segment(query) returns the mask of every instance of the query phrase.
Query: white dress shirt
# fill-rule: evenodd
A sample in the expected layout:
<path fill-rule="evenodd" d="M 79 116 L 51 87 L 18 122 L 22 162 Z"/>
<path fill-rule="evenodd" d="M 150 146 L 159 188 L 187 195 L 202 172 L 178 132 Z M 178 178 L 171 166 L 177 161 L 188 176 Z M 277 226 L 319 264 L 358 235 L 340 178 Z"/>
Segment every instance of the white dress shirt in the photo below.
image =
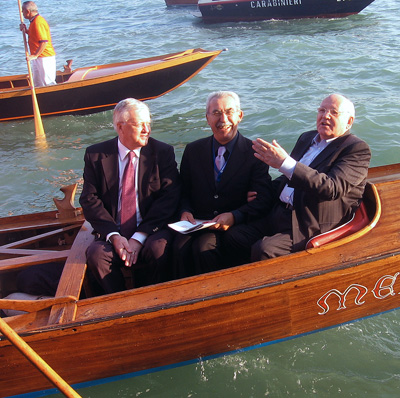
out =
<path fill-rule="evenodd" d="M 311 145 L 303 156 L 299 161 L 301 163 L 307 166 L 309 166 L 316 157 L 320 153 L 333 141 L 338 137 L 336 137 L 326 140 L 322 140 L 319 134 L 316 134 L 312 141 Z M 284 161 L 279 170 L 283 174 L 290 180 L 291 180 L 297 161 L 291 157 L 289 155 Z M 285 203 L 289 204 L 293 206 L 293 202 L 294 188 L 290 187 L 286 184 L 282 191 L 280 195 L 280 200 Z"/>
<path fill-rule="evenodd" d="M 130 150 L 123 145 L 118 138 L 118 146 L 119 180 L 118 205 L 117 224 L 120 225 L 121 198 L 122 186 L 122 182 L 123 174 L 129 158 L 128 153 L 129 155 Z M 141 148 L 133 150 L 136 156 L 133 161 L 136 161 L 135 178 L 136 204 L 136 215 L 137 225 L 139 225 L 142 220 L 140 212 L 138 196 L 138 177 L 139 163 Z M 146 240 L 148 235 L 142 232 L 135 232 L 131 238 L 137 240 L 143 245 Z M 106 240 L 108 241 L 111 236 L 119 233 L 113 232 L 107 235 Z"/>

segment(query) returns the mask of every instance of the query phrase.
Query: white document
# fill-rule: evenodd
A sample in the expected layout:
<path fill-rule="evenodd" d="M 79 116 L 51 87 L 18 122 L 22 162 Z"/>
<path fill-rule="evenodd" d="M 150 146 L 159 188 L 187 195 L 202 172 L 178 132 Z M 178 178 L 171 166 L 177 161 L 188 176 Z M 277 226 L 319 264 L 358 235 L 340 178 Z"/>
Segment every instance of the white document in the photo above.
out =
<path fill-rule="evenodd" d="M 180 233 L 185 234 L 186 234 L 197 231 L 202 229 L 207 228 L 215 224 L 216 224 L 216 222 L 204 220 L 195 220 L 196 224 L 192 224 L 191 222 L 187 221 L 180 221 L 175 223 L 169 224 L 168 225 L 170 228 Z"/>

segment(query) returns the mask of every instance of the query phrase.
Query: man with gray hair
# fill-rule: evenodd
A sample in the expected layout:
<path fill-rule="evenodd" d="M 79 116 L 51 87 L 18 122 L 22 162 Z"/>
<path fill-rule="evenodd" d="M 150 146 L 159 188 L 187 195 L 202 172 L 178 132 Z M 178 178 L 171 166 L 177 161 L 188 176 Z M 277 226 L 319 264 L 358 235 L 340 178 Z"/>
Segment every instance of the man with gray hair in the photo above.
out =
<path fill-rule="evenodd" d="M 110 140 L 87 147 L 84 159 L 85 163 L 83 176 L 84 182 L 80 201 L 85 217 L 93 227 L 97 239 L 87 248 L 87 261 L 88 267 L 105 292 L 110 293 L 126 289 L 121 267 L 132 267 L 135 287 L 167 280 L 168 248 L 172 233 L 166 225 L 174 219 L 180 196 L 179 177 L 173 147 L 150 137 L 151 129 L 151 117 L 149 109 L 146 104 L 130 97 L 118 103 L 114 110 L 113 123 L 118 136 Z"/>
<path fill-rule="evenodd" d="M 359 205 L 364 191 L 371 154 L 369 147 L 364 141 L 349 132 L 356 116 L 353 103 L 341 94 L 332 94 L 323 100 L 318 109 L 316 125 L 317 129 L 303 133 L 299 138 L 290 156 L 274 139 L 271 143 L 259 138 L 253 142 L 255 157 L 271 167 L 278 169 L 283 174 L 273 181 L 276 198 L 276 203 L 269 216 L 243 228 L 231 230 L 225 242 L 231 251 L 248 252 L 250 261 L 257 261 L 275 257 L 305 249 L 308 240 L 317 235 L 335 228 L 349 220 Z"/>
<path fill-rule="evenodd" d="M 264 214 L 272 203 L 270 181 L 267 165 L 254 157 L 251 140 L 240 134 L 237 128 L 243 117 L 238 94 L 228 91 L 222 91 L 209 94 L 206 104 L 206 118 L 213 134 L 188 144 L 184 150 L 180 170 L 182 185 L 182 199 L 180 209 L 180 219 L 194 224 L 196 220 L 211 220 L 216 223 L 209 228 L 183 235 L 177 235 L 174 242 L 174 261 L 175 277 L 181 277 L 211 271 L 234 265 L 237 259 L 232 259 L 223 249 L 223 236 L 233 225 L 241 225 L 257 218 Z M 248 201 L 248 193 L 256 194 L 255 199 Z"/>
<path fill-rule="evenodd" d="M 25 1 L 22 5 L 22 11 L 24 18 L 30 21 L 30 25 L 28 29 L 22 22 L 19 29 L 28 35 L 28 41 L 30 52 L 27 56 L 27 61 L 32 62 L 32 69 L 34 84 L 36 87 L 56 84 L 56 54 L 52 44 L 52 42 L 49 25 L 45 19 L 39 14 L 37 6 L 33 1 Z"/>

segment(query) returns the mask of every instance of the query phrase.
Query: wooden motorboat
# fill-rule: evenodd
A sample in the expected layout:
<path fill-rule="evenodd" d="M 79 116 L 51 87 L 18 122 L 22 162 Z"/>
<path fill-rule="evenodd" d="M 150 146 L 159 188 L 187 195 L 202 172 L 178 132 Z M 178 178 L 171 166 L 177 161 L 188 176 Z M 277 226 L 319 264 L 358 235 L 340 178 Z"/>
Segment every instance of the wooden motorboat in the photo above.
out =
<path fill-rule="evenodd" d="M 197 5 L 198 1 L 199 0 L 165 0 L 166 5 L 169 6 L 189 6 Z"/>
<path fill-rule="evenodd" d="M 13 276 L 22 268 L 39 262 L 66 261 L 55 298 L 33 301 L 0 301 L 0 306 L 31 312 L 4 318 L 46 362 L 68 382 L 73 384 L 162 367 L 233 351 L 254 345 L 267 344 L 387 311 L 400 307 L 400 174 L 400 164 L 370 168 L 362 212 L 341 231 L 335 230 L 333 240 L 315 237 L 306 250 L 277 258 L 187 278 L 98 297 L 79 298 L 85 279 L 85 248 L 92 238 L 90 227 L 76 208 L 56 219 L 54 215 L 9 217 L 0 221 L 0 274 L 2 295 L 11 292 Z M 50 384 L 3 336 L 0 340 L 0 398 L 50 388 Z"/>
<path fill-rule="evenodd" d="M 40 111 L 42 116 L 49 116 L 67 114 L 88 114 L 111 109 L 121 100 L 128 97 L 133 97 L 140 100 L 147 100 L 159 97 L 175 89 L 190 79 L 211 62 L 221 51 L 207 51 L 200 49 L 191 49 L 183 52 L 126 62 L 81 68 L 71 71 L 57 72 L 57 85 L 35 88 Z M 0 77 L 0 122 L 33 118 L 32 98 L 27 75 L 20 75 Z"/>
<path fill-rule="evenodd" d="M 353 0 L 349 1 L 331 0 L 230 0 L 198 0 L 198 7 L 204 22 L 208 23 L 263 20 L 276 19 L 321 18 L 331 18 L 344 17 L 361 12 L 361 11 L 375 0 Z"/>

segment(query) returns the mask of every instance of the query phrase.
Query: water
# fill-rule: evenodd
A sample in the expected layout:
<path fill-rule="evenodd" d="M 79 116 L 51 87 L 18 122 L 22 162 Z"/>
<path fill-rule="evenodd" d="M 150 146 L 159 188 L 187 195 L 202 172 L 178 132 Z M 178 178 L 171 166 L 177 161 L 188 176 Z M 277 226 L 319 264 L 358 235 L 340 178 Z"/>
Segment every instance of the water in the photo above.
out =
<path fill-rule="evenodd" d="M 396 0 L 377 0 L 359 15 L 337 20 L 308 20 L 206 25 L 191 15 L 195 8 L 166 8 L 163 0 L 120 1 L 38 0 L 39 9 L 50 24 L 57 55 L 58 70 L 70 58 L 74 58 L 74 68 L 140 58 L 200 47 L 209 50 L 229 48 L 198 75 L 176 90 L 149 103 L 153 116 L 153 136 L 174 145 L 179 162 L 186 143 L 209 134 L 204 115 L 205 100 L 210 90 L 233 89 L 240 94 L 245 115 L 240 131 L 249 138 L 263 137 L 269 140 L 275 139 L 289 151 L 299 134 L 315 126 L 316 110 L 321 100 L 329 93 L 341 91 L 355 102 L 357 115 L 353 131 L 371 145 L 373 166 L 398 162 L 400 151 L 400 2 Z M 82 397 L 246 397 L 365 397 L 398 397 L 400 392 L 400 331 L 399 312 L 395 311 L 370 319 L 266 347 L 96 387 L 80 389 Z M 57 195 L 60 186 L 74 182 L 82 183 L 83 152 L 88 145 L 114 136 L 110 111 L 87 116 L 64 116 L 43 120 L 47 143 L 46 149 L 36 144 L 33 121 L 0 124 L 0 187 L 0 216 L 20 214 L 52 208 L 52 198 Z M 22 37 L 18 29 L 19 21 L 17 2 L 3 1 L 0 17 L 0 76 L 26 73 Z"/>

